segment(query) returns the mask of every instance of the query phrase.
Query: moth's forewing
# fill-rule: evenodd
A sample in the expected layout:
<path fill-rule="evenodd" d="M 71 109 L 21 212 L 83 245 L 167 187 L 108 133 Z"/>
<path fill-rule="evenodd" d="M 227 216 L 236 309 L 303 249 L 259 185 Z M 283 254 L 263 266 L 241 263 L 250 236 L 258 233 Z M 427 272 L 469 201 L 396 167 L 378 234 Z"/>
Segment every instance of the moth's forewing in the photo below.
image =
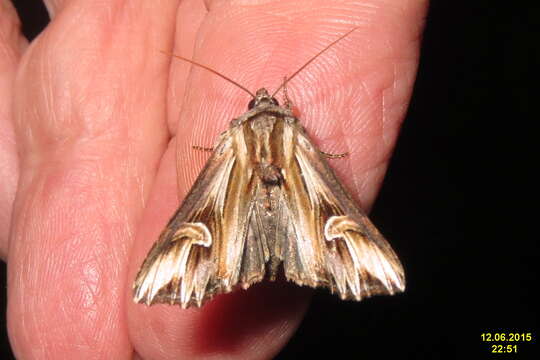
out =
<path fill-rule="evenodd" d="M 306 225 L 307 229 L 301 234 L 314 234 L 311 238 L 305 240 L 303 244 L 312 244 L 312 258 L 307 254 L 302 258 L 305 263 L 314 262 L 309 266 L 295 266 L 302 268 L 313 268 L 320 272 L 320 264 L 324 265 L 321 275 L 309 276 L 307 280 L 300 278 L 300 282 L 312 283 L 317 282 L 316 286 L 323 285 L 338 293 L 341 298 L 358 300 L 377 294 L 392 294 L 403 291 L 405 286 L 404 272 L 402 266 L 393 250 L 339 181 L 322 154 L 312 143 L 302 129 L 292 130 L 296 137 L 296 145 L 293 159 L 298 168 L 291 174 L 302 174 L 302 181 L 290 181 L 291 186 L 283 188 L 292 193 L 304 193 L 309 200 L 308 206 L 299 207 L 296 223 Z M 291 271 L 287 276 L 294 279 L 303 273 Z M 293 195 L 284 197 L 291 203 L 295 200 Z"/>
<path fill-rule="evenodd" d="M 232 130 L 222 135 L 213 153 L 179 208 L 169 222 L 143 263 L 134 283 L 134 301 L 147 304 L 162 303 L 179 304 L 186 307 L 194 303 L 199 305 L 217 291 L 216 283 L 210 283 L 211 279 L 215 279 L 220 266 L 223 267 L 223 261 L 219 258 L 224 246 L 218 243 L 223 237 L 225 222 L 223 214 L 225 206 L 225 195 L 232 179 L 232 168 L 235 163 L 236 155 L 233 146 Z M 229 198 L 227 207 L 240 207 L 233 198 Z"/>

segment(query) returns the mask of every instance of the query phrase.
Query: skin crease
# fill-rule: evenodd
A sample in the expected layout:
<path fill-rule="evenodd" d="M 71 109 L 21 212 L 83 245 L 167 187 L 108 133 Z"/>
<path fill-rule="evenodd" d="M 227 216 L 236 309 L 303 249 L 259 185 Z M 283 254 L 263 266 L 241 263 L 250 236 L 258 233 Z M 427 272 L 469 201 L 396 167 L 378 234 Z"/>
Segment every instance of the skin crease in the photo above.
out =
<path fill-rule="evenodd" d="M 143 258 L 186 193 L 209 154 L 192 150 L 191 145 L 211 146 L 232 118 L 245 112 L 250 96 L 213 74 L 164 55 L 159 50 L 188 57 L 213 68 L 254 91 L 263 86 L 272 92 L 282 81 L 326 45 L 355 26 L 359 29 L 314 61 L 288 85 L 288 93 L 313 141 L 326 153 L 351 153 L 346 159 L 329 160 L 340 178 L 367 210 L 371 206 L 383 178 L 409 100 L 417 66 L 419 45 L 427 3 L 423 1 L 206 1 L 117 1 L 97 2 L 62 0 L 45 2 L 52 18 L 50 25 L 27 47 L 19 32 L 16 15 L 8 1 L 0 0 L 0 151 L 0 176 L 15 180 L 4 184 L 0 196 L 0 252 L 8 262 L 8 331 L 16 358 L 195 359 L 267 359 L 278 353 L 294 333 L 308 306 L 311 290 L 284 283 L 254 285 L 252 289 L 218 297 L 200 309 L 182 309 L 165 305 L 148 307 L 131 302 L 131 284 Z"/>

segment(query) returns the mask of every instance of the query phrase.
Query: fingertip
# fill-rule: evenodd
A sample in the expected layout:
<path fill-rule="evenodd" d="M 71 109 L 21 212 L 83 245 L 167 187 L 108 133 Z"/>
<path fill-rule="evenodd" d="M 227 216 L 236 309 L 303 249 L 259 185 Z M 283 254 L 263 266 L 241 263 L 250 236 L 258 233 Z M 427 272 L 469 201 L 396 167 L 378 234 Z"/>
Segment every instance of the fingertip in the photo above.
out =
<path fill-rule="evenodd" d="M 299 287 L 289 283 L 273 283 L 268 282 L 255 285 L 246 291 L 239 290 L 227 295 L 223 295 L 207 304 L 200 316 L 200 320 L 194 330 L 193 354 L 201 356 L 216 353 L 227 354 L 244 353 L 249 359 L 254 355 L 247 352 L 258 352 L 270 355 L 276 353 L 292 335 L 296 329 L 306 310 L 311 296 L 311 290 Z"/>
<path fill-rule="evenodd" d="M 188 358 L 193 359 L 220 358 L 271 358 L 280 351 L 297 329 L 307 309 L 312 291 L 287 283 L 264 283 L 253 285 L 249 290 L 237 290 L 232 293 L 218 296 L 201 307 L 184 310 L 178 306 L 160 305 L 149 307 L 138 305 L 141 309 L 133 309 L 145 318 L 136 323 L 137 329 L 132 338 L 137 353 L 143 358 Z"/>

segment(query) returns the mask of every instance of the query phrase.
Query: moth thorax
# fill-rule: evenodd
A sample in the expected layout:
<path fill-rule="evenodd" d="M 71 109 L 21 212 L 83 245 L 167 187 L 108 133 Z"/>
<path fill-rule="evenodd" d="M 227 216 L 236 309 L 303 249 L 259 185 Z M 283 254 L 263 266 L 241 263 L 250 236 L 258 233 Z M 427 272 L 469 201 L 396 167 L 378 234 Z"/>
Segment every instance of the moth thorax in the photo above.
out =
<path fill-rule="evenodd" d="M 259 136 L 265 135 L 269 136 L 272 131 L 277 120 L 275 116 L 265 114 L 261 114 L 253 119 L 251 122 L 251 127 L 254 132 Z"/>

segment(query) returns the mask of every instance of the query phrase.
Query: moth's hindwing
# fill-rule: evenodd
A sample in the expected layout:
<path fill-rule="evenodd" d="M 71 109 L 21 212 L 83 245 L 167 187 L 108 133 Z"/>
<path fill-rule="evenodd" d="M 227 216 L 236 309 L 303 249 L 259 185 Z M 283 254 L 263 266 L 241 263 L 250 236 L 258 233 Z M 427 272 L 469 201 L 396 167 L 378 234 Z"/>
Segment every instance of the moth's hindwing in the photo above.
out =
<path fill-rule="evenodd" d="M 280 107 L 273 102 L 259 102 L 254 108 L 232 122 L 231 128 L 223 134 L 214 151 L 186 198 L 165 229 L 145 260 L 134 283 L 134 301 L 148 304 L 159 303 L 179 304 L 184 308 L 194 304 L 199 306 L 216 294 L 230 292 L 237 284 L 245 288 L 267 277 L 274 280 L 281 264 L 286 278 L 300 285 L 329 288 L 343 299 L 360 299 L 377 294 L 393 294 L 404 290 L 405 282 L 403 268 L 390 246 L 340 183 L 319 150 L 314 146 L 288 108 Z M 257 94 L 267 95 L 266 90 L 260 89 Z"/>

